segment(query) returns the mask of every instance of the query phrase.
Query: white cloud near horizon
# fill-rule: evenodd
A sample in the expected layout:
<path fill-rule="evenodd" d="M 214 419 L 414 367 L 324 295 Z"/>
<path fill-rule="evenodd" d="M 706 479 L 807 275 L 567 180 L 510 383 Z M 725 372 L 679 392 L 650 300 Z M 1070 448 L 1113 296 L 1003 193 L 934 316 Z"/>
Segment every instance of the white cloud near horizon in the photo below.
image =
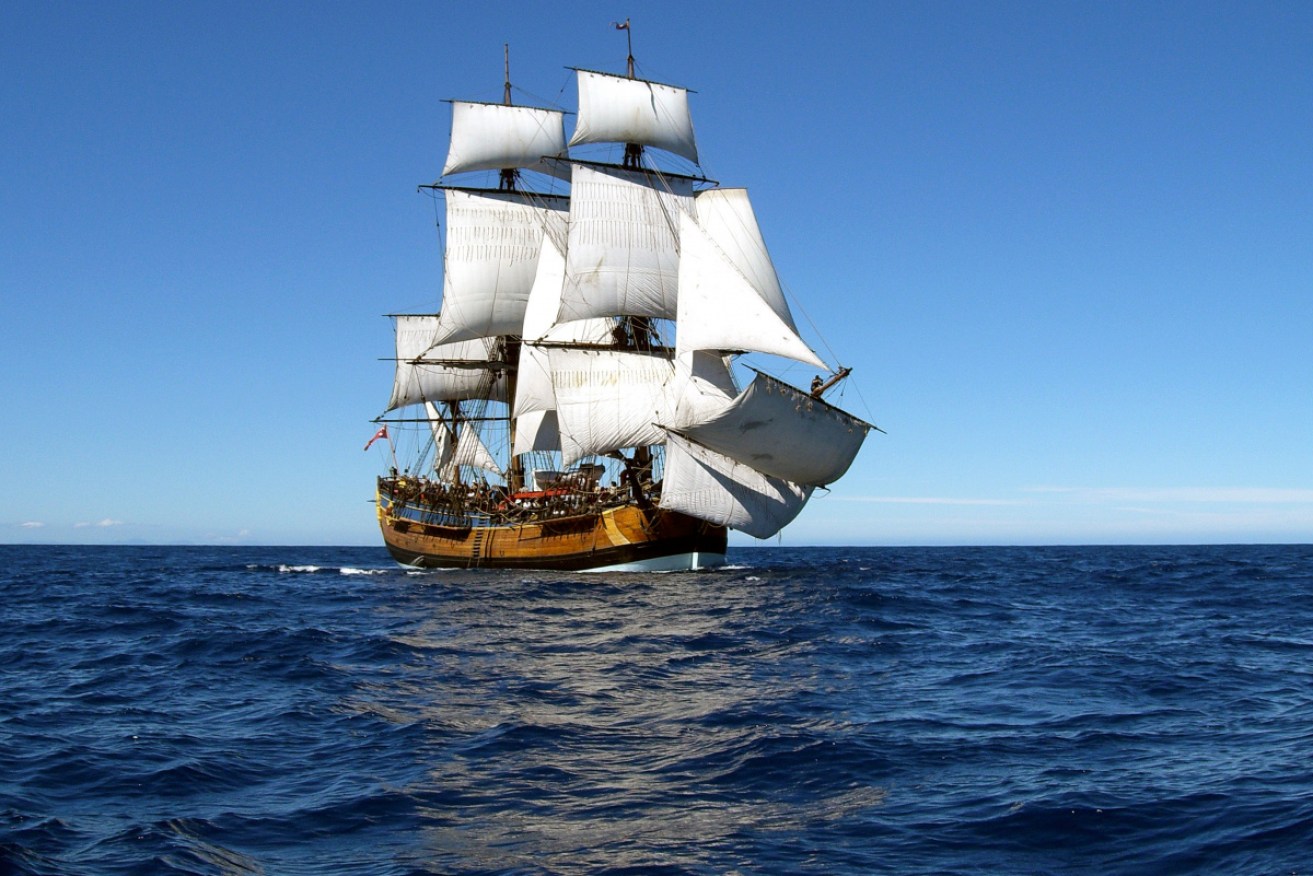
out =
<path fill-rule="evenodd" d="M 124 521 L 109 518 L 105 518 L 96 522 L 80 522 L 75 524 L 75 528 L 98 527 L 103 528 L 126 525 Z"/>
<path fill-rule="evenodd" d="M 1161 509 L 1155 506 L 1187 504 L 1244 505 L 1294 505 L 1313 504 L 1313 489 L 1287 488 L 1219 488 L 1197 487 L 1161 488 L 1037 486 L 1020 488 L 1016 491 L 1025 494 L 1020 498 L 1001 498 L 922 496 L 833 495 L 831 501 L 846 503 L 972 507 L 986 506 L 1031 507 L 1052 506 L 1056 504 L 1109 505 L 1126 505 L 1122 510 L 1153 513 Z"/>
<path fill-rule="evenodd" d="M 891 504 L 914 504 L 967 506 L 986 505 L 1012 505 L 1029 504 L 1019 500 L 943 497 L 897 497 L 875 496 L 834 496 L 832 501 L 849 502 Z"/>
<path fill-rule="evenodd" d="M 1043 486 L 1024 488 L 1023 492 L 1035 494 L 1055 494 L 1067 496 L 1083 502 L 1192 503 L 1291 504 L 1313 503 L 1313 489 L 1283 488 L 1219 488 L 1197 487 L 1169 488 L 1103 488 Z"/>

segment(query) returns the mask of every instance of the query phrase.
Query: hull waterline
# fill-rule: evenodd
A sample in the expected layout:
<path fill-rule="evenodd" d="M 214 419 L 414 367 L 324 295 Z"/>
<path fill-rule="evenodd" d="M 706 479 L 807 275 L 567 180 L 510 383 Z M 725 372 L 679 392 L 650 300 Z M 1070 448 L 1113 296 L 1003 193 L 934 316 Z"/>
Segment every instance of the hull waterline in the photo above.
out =
<path fill-rule="evenodd" d="M 714 568 L 725 563 L 727 533 L 724 527 L 715 526 L 678 513 L 625 505 L 593 512 L 538 521 L 466 526 L 412 519 L 404 507 L 392 505 L 381 495 L 377 514 L 384 541 L 393 558 L 403 565 L 421 568 L 470 568 L 578 571 L 681 571 Z"/>

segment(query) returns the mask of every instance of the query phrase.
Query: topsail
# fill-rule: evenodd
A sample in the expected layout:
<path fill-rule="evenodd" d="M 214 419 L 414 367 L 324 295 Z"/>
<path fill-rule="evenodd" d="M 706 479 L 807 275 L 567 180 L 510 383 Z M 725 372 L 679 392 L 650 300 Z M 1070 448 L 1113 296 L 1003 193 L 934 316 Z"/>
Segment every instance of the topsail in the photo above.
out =
<path fill-rule="evenodd" d="M 676 318 L 679 271 L 679 218 L 693 209 L 692 179 L 685 177 L 661 177 L 641 171 L 579 164 L 573 171 L 565 275 L 558 322 L 621 315 L 671 319 Z"/>
<path fill-rule="evenodd" d="M 563 111 L 531 107 L 459 101 L 453 101 L 451 140 L 443 175 L 482 170 L 497 170 L 511 168 L 532 168 L 550 172 L 551 163 L 543 160 L 564 154 Z"/>
<path fill-rule="evenodd" d="M 564 237 L 566 198 L 534 196 L 518 192 L 450 190 L 446 192 L 448 225 L 443 304 L 437 337 L 440 342 L 447 342 L 520 333 L 529 296 L 537 271 L 537 263 L 544 236 Z"/>
<path fill-rule="evenodd" d="M 659 148 L 683 157 L 696 164 L 698 159 L 686 89 L 658 83 L 578 69 L 579 116 L 569 146 L 596 143 L 632 143 Z"/>

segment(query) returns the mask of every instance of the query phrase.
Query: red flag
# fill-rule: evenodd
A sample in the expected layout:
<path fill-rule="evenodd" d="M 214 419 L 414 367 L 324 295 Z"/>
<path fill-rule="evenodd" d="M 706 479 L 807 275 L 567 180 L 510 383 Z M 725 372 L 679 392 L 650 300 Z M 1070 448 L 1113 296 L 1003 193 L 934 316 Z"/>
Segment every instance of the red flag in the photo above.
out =
<path fill-rule="evenodd" d="M 388 438 L 388 432 L 385 424 L 382 428 L 381 427 L 363 448 L 366 452 L 374 442 L 381 438 Z"/>
<path fill-rule="evenodd" d="M 630 27 L 630 23 L 628 19 L 623 23 L 612 22 L 617 30 L 628 30 Z"/>

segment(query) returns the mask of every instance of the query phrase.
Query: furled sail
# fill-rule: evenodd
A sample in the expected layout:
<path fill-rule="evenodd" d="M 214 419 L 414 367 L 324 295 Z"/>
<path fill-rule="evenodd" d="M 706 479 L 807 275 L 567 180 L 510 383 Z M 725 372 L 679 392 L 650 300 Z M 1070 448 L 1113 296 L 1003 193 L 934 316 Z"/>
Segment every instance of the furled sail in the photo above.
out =
<path fill-rule="evenodd" d="M 552 382 L 555 387 L 563 466 L 567 466 L 585 456 L 610 452 L 621 448 L 655 444 L 662 440 L 663 432 L 655 423 L 670 421 L 667 385 L 674 369 L 673 361 L 660 355 L 631 351 L 551 348 L 549 352 Z"/>
<path fill-rule="evenodd" d="M 593 143 L 634 143 L 664 149 L 698 164 L 697 151 L 685 88 L 578 69 L 577 76 L 579 98 L 578 117 L 569 146 Z"/>
<path fill-rule="evenodd" d="M 622 315 L 675 319 L 679 269 L 678 239 L 679 215 L 692 211 L 692 180 L 687 177 L 660 176 L 641 171 L 575 164 L 570 205 L 566 266 L 558 322 Z"/>
<path fill-rule="evenodd" d="M 495 339 L 485 338 L 435 346 L 438 317 L 433 315 L 397 315 L 396 320 L 396 369 L 392 394 L 387 410 L 427 401 L 454 401 L 470 399 L 485 399 L 505 401 L 507 396 L 505 374 L 492 370 L 490 361 Z"/>
<path fill-rule="evenodd" d="M 535 279 L 542 241 L 549 233 L 564 238 L 567 198 L 502 191 L 448 189 L 446 193 L 447 209 L 447 246 L 445 260 L 443 303 L 436 340 L 445 342 L 520 333 L 530 292 Z"/>
<path fill-rule="evenodd" d="M 541 163 L 544 157 L 561 155 L 565 152 L 563 112 L 558 110 L 453 100 L 451 138 L 448 156 L 442 174 L 510 168 L 529 168 L 549 172 Z"/>
<path fill-rule="evenodd" d="M 795 518 L 810 497 L 813 488 L 762 474 L 751 467 L 717 453 L 674 432 L 667 432 L 665 471 L 659 504 L 661 508 L 681 512 L 714 524 L 729 526 L 758 538 L 769 538 Z"/>
<path fill-rule="evenodd" d="M 678 333 L 676 345 L 680 354 L 694 350 L 754 351 L 784 356 L 829 370 L 798 336 L 764 247 L 758 251 L 755 242 L 761 239 L 749 205 L 745 217 L 752 220 L 750 230 L 721 214 L 722 202 L 711 200 L 707 212 L 716 218 L 706 226 L 689 214 L 680 215 L 681 258 L 679 264 Z M 702 210 L 704 192 L 697 198 L 700 215 Z M 733 201 L 724 210 L 737 210 Z"/>
<path fill-rule="evenodd" d="M 718 453 L 750 466 L 767 476 L 807 485 L 824 485 L 834 482 L 847 471 L 861 446 L 871 425 L 767 375 L 758 373 L 757 377 L 733 402 L 707 421 L 684 427 L 681 433 Z"/>

